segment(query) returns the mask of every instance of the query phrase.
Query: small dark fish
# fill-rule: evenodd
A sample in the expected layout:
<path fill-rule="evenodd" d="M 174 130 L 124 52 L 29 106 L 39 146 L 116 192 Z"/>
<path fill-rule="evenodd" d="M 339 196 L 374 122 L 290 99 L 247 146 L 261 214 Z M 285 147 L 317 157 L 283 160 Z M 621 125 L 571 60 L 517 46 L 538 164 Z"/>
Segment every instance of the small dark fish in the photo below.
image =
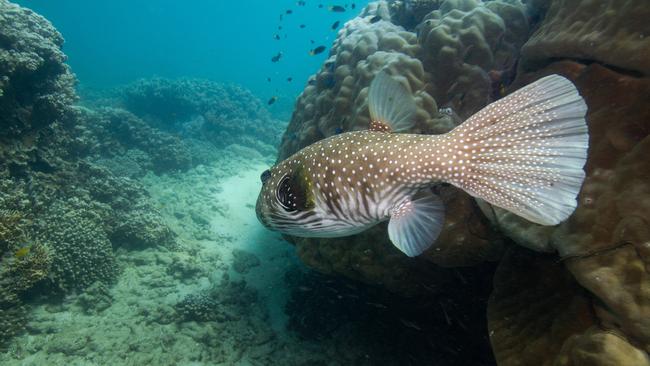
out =
<path fill-rule="evenodd" d="M 373 24 L 383 19 L 382 18 L 382 17 L 378 15 L 375 16 L 370 19 L 370 23 Z"/>
<path fill-rule="evenodd" d="M 336 80 L 333 75 L 329 74 L 331 75 L 326 76 L 322 81 L 322 84 L 325 88 L 329 89 L 333 88 L 336 84 Z"/>
<path fill-rule="evenodd" d="M 285 13 L 288 14 L 292 14 L 293 12 L 293 11 L 289 9 L 288 11 L 287 9 Z"/>
<path fill-rule="evenodd" d="M 276 96 L 271 97 L 268 101 L 267 104 L 270 105 L 274 104 L 277 101 L 278 97 Z"/>
<path fill-rule="evenodd" d="M 316 42 L 314 40 L 310 40 L 310 43 L 313 44 Z"/>
<path fill-rule="evenodd" d="M 274 39 L 279 40 L 280 40 L 280 35 L 279 34 L 275 34 L 273 37 Z"/>
<path fill-rule="evenodd" d="M 271 78 L 269 77 L 267 77 L 267 81 L 270 82 L 271 82 Z"/>
<path fill-rule="evenodd" d="M 279 52 L 279 53 L 271 58 L 271 61 L 274 63 L 278 62 L 281 58 L 282 56 L 282 52 Z"/>
<path fill-rule="evenodd" d="M 343 133 L 344 130 L 340 127 L 336 127 L 334 133 L 338 135 L 339 134 Z"/>
<path fill-rule="evenodd" d="M 351 3 L 351 8 L 353 9 L 357 8 L 356 7 L 355 3 Z"/>
<path fill-rule="evenodd" d="M 319 8 L 323 8 L 323 4 L 319 4 L 318 7 Z"/>
<path fill-rule="evenodd" d="M 281 15 L 279 17 L 281 22 L 283 19 L 283 14 L 279 14 Z"/>
<path fill-rule="evenodd" d="M 297 4 L 297 6 L 305 6 L 306 4 L 306 2 L 304 1 L 298 1 Z"/>
<path fill-rule="evenodd" d="M 329 7 L 329 11 L 334 12 L 345 12 L 345 8 L 341 6 L 335 5 Z"/>
<path fill-rule="evenodd" d="M 288 77 L 287 80 L 289 82 L 290 82 L 294 79 L 292 77 Z"/>
<path fill-rule="evenodd" d="M 282 26 L 278 26 L 278 30 L 282 30 L 284 28 Z"/>
<path fill-rule="evenodd" d="M 336 65 L 335 61 L 327 61 L 329 62 L 325 62 L 324 67 L 331 72 L 335 71 Z"/>
<path fill-rule="evenodd" d="M 322 53 L 324 50 L 325 52 L 326 47 L 321 45 L 309 51 L 309 55 L 313 56 Z"/>
<path fill-rule="evenodd" d="M 336 30 L 338 27 L 340 23 L 340 21 L 337 21 L 332 24 L 331 29 Z"/>
<path fill-rule="evenodd" d="M 302 29 L 306 27 L 306 25 L 305 24 L 301 24 L 298 26 Z"/>

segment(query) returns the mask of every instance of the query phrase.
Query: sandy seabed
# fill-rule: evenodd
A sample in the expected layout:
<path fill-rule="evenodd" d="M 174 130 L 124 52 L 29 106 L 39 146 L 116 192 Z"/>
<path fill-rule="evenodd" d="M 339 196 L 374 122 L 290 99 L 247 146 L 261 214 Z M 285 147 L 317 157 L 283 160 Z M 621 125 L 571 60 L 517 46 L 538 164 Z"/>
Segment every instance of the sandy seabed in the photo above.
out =
<path fill-rule="evenodd" d="M 26 332 L 12 341 L 8 351 L 0 355 L 0 365 L 260 365 L 345 364 L 346 353 L 326 339 L 318 342 L 304 341 L 285 329 L 287 317 L 283 309 L 290 293 L 284 281 L 284 272 L 302 266 L 294 254 L 294 248 L 277 234 L 264 229 L 255 218 L 255 202 L 260 186 L 259 174 L 272 163 L 272 159 L 245 148 L 231 146 L 224 151 L 220 158 L 209 165 L 201 165 L 187 172 L 158 176 L 150 174 L 141 180 L 171 228 L 176 232 L 178 245 L 173 248 L 150 248 L 138 251 L 118 250 L 116 254 L 121 273 L 114 286 L 94 285 L 82 295 L 69 296 L 60 302 L 34 305 Z M 219 310 L 226 316 L 214 321 L 179 321 L 175 307 L 184 297 L 204 291 L 223 291 L 226 299 Z"/>

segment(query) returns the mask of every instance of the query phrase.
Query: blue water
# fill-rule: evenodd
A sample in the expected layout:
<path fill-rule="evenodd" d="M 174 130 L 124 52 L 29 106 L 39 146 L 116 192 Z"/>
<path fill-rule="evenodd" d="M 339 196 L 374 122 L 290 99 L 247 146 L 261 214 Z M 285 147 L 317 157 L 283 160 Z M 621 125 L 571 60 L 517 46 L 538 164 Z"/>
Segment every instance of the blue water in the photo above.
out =
<path fill-rule="evenodd" d="M 154 76 L 167 77 L 197 77 L 243 85 L 264 100 L 274 95 L 279 97 L 278 102 L 269 108 L 272 113 L 281 111 L 284 117 L 292 107 L 295 97 L 302 91 L 309 76 L 317 71 L 329 51 L 311 57 L 307 51 L 319 45 L 330 47 L 337 34 L 331 27 L 337 19 L 341 24 L 357 15 L 367 1 L 354 1 L 356 8 L 340 14 L 328 11 L 329 3 L 307 1 L 305 6 L 298 6 L 294 0 L 252 1 L 195 0 L 191 1 L 161 0 L 137 0 L 137 7 L 132 0 L 98 1 L 68 0 L 47 1 L 43 0 L 21 0 L 16 3 L 32 9 L 50 20 L 65 38 L 64 52 L 69 56 L 68 62 L 85 88 L 104 88 L 125 84 L 136 79 Z M 272 63 L 270 59 L 279 52 L 284 52 L 280 62 Z M 280 41 L 273 38 L 274 34 L 280 35 Z M 293 14 L 285 14 L 289 8 Z M 339 5 L 353 4 L 348 1 Z"/>

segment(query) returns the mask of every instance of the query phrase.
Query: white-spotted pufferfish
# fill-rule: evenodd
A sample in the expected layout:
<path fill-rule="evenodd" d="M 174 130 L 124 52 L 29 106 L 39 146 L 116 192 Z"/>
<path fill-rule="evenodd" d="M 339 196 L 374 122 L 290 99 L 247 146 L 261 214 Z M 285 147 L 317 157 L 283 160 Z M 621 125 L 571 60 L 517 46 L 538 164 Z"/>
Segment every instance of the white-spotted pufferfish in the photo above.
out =
<path fill-rule="evenodd" d="M 408 88 L 383 71 L 375 77 L 369 89 L 368 100 L 371 122 L 368 130 L 343 133 L 319 141 L 299 151 L 262 174 L 263 187 L 257 201 L 256 210 L 259 219 L 267 228 L 294 236 L 313 237 L 338 237 L 359 233 L 380 222 L 389 220 L 388 233 L 391 242 L 408 256 L 417 256 L 433 244 L 441 231 L 444 221 L 444 209 L 441 199 L 429 189 L 436 183 L 446 182 L 464 190 L 473 196 L 510 211 L 532 222 L 544 225 L 555 225 L 566 219 L 576 208 L 578 194 L 585 177 L 584 168 L 588 146 L 588 133 L 585 118 L 587 107 L 574 85 L 564 77 L 557 75 L 547 76 L 489 105 L 446 134 L 428 135 L 401 133 L 412 127 L 416 104 Z"/>

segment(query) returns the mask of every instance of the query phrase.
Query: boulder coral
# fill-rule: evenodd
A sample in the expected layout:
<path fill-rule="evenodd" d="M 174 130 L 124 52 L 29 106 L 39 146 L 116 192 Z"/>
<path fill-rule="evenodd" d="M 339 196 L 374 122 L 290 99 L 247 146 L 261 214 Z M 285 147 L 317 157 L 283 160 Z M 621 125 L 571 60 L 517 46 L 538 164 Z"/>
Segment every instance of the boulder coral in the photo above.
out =
<path fill-rule="evenodd" d="M 612 12 L 599 12 L 602 7 L 611 8 L 611 3 L 576 2 L 569 5 L 561 1 L 550 1 L 548 15 L 523 49 L 524 69 L 514 84 L 515 88 L 539 77 L 553 73 L 560 73 L 573 79 L 590 108 L 587 117 L 590 134 L 590 149 L 586 170 L 587 174 L 575 214 L 559 227 L 543 228 L 526 222 L 503 210 L 495 209 L 492 218 L 501 230 L 520 244 L 539 251 L 557 252 L 564 260 L 567 270 L 590 295 L 590 304 L 596 317 L 598 330 L 589 330 L 562 340 L 565 348 L 576 347 L 591 348 L 573 351 L 563 360 L 569 364 L 609 364 L 589 363 L 598 358 L 622 365 L 648 365 L 649 337 L 650 282 L 647 247 L 650 240 L 648 225 L 650 218 L 648 187 L 650 167 L 647 157 L 649 151 L 650 115 L 646 102 L 650 96 L 650 85 L 644 65 L 633 64 L 635 57 L 624 57 L 631 42 L 644 42 L 643 38 L 618 36 L 643 33 L 643 2 L 629 1 L 619 5 L 624 9 L 626 25 L 618 28 L 621 33 L 614 36 L 610 28 L 604 27 L 598 31 L 600 44 L 617 44 L 621 53 L 601 52 L 590 37 L 573 38 L 578 34 L 594 30 L 595 22 L 601 22 L 604 17 L 615 17 Z M 590 8 L 593 14 L 585 22 L 575 22 L 570 31 L 561 25 L 566 19 L 585 16 Z M 635 54 L 648 53 L 648 46 L 633 50 Z M 539 44 L 545 44 L 544 53 L 551 56 L 541 56 Z M 553 62 L 558 58 L 579 59 L 574 61 Z M 564 47 L 585 53 L 578 56 Z M 641 9 L 637 12 L 627 13 L 634 8 Z M 619 18 L 611 19 L 614 24 L 624 17 Z M 572 10 L 583 9 L 584 13 L 577 13 Z M 542 68 L 537 71 L 527 70 L 536 67 Z"/>
<path fill-rule="evenodd" d="M 517 2 L 507 2 L 495 1 L 483 3 L 475 0 L 444 1 L 439 8 L 428 14 L 418 28 L 418 41 L 422 46 L 421 60 L 427 70 L 431 75 L 431 95 L 439 105 L 449 107 L 464 120 L 492 101 L 490 93 L 492 81 L 488 72 L 506 70 L 513 67 L 518 57 L 519 50 L 528 37 L 529 27 L 524 6 Z"/>
<path fill-rule="evenodd" d="M 547 0 L 545 5 L 547 9 L 542 24 L 526 43 L 522 50 L 523 57 L 522 64 L 528 69 L 534 69 L 556 59 L 568 59 L 602 63 L 626 71 L 646 76 L 650 75 L 650 37 L 647 23 L 650 16 L 650 9 L 647 2 L 642 0 L 609 0 L 595 1 L 573 0 Z"/>
<path fill-rule="evenodd" d="M 381 225 L 355 237 L 334 239 L 292 238 L 303 261 L 320 270 L 386 286 L 393 291 L 418 291 L 414 283 L 427 284 L 427 278 L 436 278 L 431 263 L 450 266 L 471 265 L 483 260 L 500 259 L 488 312 L 491 340 L 499 365 L 543 364 L 554 365 L 650 365 L 650 282 L 648 260 L 650 237 L 649 159 L 650 83 L 648 76 L 648 5 L 643 0 L 579 1 L 552 0 L 512 1 L 445 0 L 373 2 L 342 28 L 326 62 L 300 95 L 290 124 L 283 137 L 279 159 L 285 158 L 304 146 L 338 132 L 366 128 L 368 122 L 367 87 L 374 74 L 385 67 L 411 91 L 417 101 L 418 109 L 414 133 L 444 133 L 491 101 L 549 74 L 561 74 L 573 81 L 587 102 L 590 145 L 585 181 L 574 215 L 556 228 L 534 225 L 508 212 L 464 196 L 452 187 L 434 187 L 445 202 L 447 223 L 434 248 L 411 262 L 399 257 L 388 241 Z M 449 245 L 462 237 L 466 242 Z M 513 242 L 529 249 L 512 247 Z M 469 220 L 473 225 L 458 225 Z M 382 20 L 370 22 L 376 15 Z"/>
<path fill-rule="evenodd" d="M 368 86 L 377 72 L 384 70 L 402 82 L 415 97 L 417 108 L 413 133 L 444 133 L 456 126 L 462 118 L 473 113 L 490 102 L 490 70 L 512 68 L 518 55 L 517 51 L 526 40 L 529 30 L 524 5 L 518 2 L 449 1 L 423 1 L 414 6 L 408 2 L 373 2 L 339 31 L 328 58 L 298 98 L 294 113 L 280 145 L 279 160 L 316 141 L 342 131 L 365 129 L 369 122 L 367 99 Z M 323 239 L 290 239 L 297 243 L 299 256 L 306 262 L 328 272 L 342 272 L 370 283 L 381 283 L 398 292 L 412 292 L 422 263 L 413 263 L 400 258 L 389 243 L 383 227 L 379 226 L 360 236 L 333 240 Z M 502 241 L 498 233 L 492 229 L 471 197 L 452 187 L 437 187 L 447 207 L 445 226 L 435 246 L 421 257 L 427 261 L 446 266 L 473 265 L 485 260 L 496 260 L 501 253 Z M 366 259 L 367 236 L 372 236 L 372 262 Z M 370 262 L 384 265 L 362 265 Z M 422 15 L 424 8 L 430 13 Z"/>

